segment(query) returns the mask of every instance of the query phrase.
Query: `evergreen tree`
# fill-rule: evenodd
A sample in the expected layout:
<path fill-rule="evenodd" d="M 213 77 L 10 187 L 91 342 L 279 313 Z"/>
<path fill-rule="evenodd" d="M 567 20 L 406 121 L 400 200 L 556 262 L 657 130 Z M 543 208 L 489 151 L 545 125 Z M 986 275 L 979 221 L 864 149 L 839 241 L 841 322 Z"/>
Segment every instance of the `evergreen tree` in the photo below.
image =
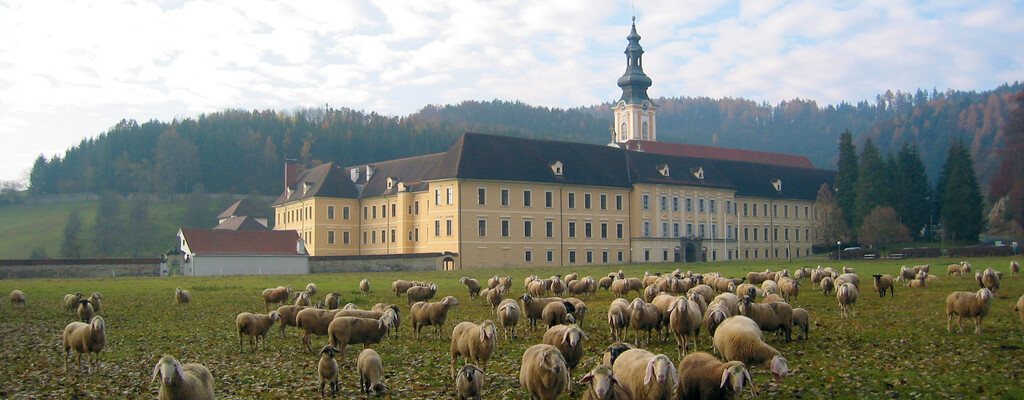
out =
<path fill-rule="evenodd" d="M 982 197 L 976 176 L 973 160 L 967 147 L 962 140 L 956 140 L 950 145 L 939 181 L 940 185 L 937 189 L 941 200 L 940 217 L 947 236 L 957 240 L 976 240 L 984 226 Z"/>
<path fill-rule="evenodd" d="M 855 214 L 853 226 L 859 228 L 865 217 L 877 207 L 887 205 L 888 176 L 885 167 L 885 163 L 877 148 L 869 138 L 865 143 L 861 152 L 860 167 L 858 175 L 855 206 Z"/>
<path fill-rule="evenodd" d="M 82 219 L 78 208 L 73 208 L 70 213 L 65 227 L 63 233 L 63 240 L 59 253 L 61 258 L 81 258 L 83 247 L 80 235 L 82 227 Z"/>
<path fill-rule="evenodd" d="M 114 192 L 105 192 L 100 196 L 99 205 L 95 218 L 94 231 L 94 242 L 97 254 L 101 257 L 111 257 L 120 255 L 124 245 L 125 234 L 122 219 L 121 200 L 120 195 Z"/>
<path fill-rule="evenodd" d="M 892 204 L 913 237 L 921 237 L 922 229 L 928 226 L 931 213 L 932 192 L 924 164 L 921 158 L 916 145 L 905 142 L 897 156 L 895 166 L 896 178 L 893 182 L 892 199 Z"/>
<path fill-rule="evenodd" d="M 846 226 L 853 226 L 853 224 L 855 214 L 856 192 L 859 170 L 856 147 L 852 141 L 852 132 L 847 130 L 842 133 L 840 138 L 838 168 L 838 172 L 835 183 L 837 204 L 841 210 L 846 222 Z"/>
<path fill-rule="evenodd" d="M 48 181 L 47 183 L 48 176 L 46 170 L 48 166 L 46 158 L 41 153 L 35 161 L 29 175 L 29 193 L 33 195 L 49 194 L 47 193 Z"/>

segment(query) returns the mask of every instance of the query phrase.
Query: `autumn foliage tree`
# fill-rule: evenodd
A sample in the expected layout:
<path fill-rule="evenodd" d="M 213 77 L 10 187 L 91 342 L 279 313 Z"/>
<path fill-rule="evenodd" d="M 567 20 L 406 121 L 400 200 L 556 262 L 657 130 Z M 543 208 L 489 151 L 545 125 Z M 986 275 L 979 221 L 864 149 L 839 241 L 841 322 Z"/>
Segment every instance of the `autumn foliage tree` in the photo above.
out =
<path fill-rule="evenodd" d="M 1024 90 L 1014 95 L 1010 102 L 1012 106 L 1003 129 L 1003 146 L 998 152 L 1000 159 L 999 170 L 991 185 L 989 194 L 995 203 L 1003 202 L 1004 210 L 998 214 L 1000 221 L 991 221 L 993 226 L 1006 226 L 1005 231 L 1020 231 L 1024 223 L 1024 155 L 1024 111 Z"/>
<path fill-rule="evenodd" d="M 832 193 L 832 188 L 827 184 L 823 184 L 819 189 L 814 205 L 816 215 L 813 223 L 816 234 L 815 245 L 827 246 L 838 241 L 849 241 L 849 229 L 841 209 Z"/>
<path fill-rule="evenodd" d="M 884 247 L 895 244 L 910 242 L 912 239 L 906 226 L 902 224 L 894 208 L 886 206 L 879 206 L 874 209 L 864 218 L 861 226 L 858 230 L 858 240 L 863 245 L 875 247 Z"/>

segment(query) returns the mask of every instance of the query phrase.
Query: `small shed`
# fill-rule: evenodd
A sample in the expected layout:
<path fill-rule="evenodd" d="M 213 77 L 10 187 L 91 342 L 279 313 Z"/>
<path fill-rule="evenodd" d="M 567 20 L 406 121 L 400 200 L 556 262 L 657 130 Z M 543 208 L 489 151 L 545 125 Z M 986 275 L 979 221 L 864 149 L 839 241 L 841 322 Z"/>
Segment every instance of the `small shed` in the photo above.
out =
<path fill-rule="evenodd" d="M 184 254 L 185 262 L 180 271 L 181 275 L 202 276 L 225 275 L 256 275 L 309 274 L 308 256 L 304 242 L 295 230 L 266 230 L 256 231 L 234 230 L 209 230 L 181 228 L 178 233 L 180 248 Z"/>

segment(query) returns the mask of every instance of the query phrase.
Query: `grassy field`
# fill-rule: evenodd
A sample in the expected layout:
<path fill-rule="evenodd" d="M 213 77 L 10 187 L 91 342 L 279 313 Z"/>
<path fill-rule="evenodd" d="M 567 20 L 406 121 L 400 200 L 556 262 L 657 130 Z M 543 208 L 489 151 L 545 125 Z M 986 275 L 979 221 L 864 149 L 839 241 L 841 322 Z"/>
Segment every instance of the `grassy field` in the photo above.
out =
<path fill-rule="evenodd" d="M 301 351 L 298 331 L 290 327 L 285 338 L 278 337 L 276 325 L 264 352 L 239 351 L 233 321 L 238 312 L 263 312 L 260 292 L 267 287 L 290 284 L 298 288 L 314 281 L 321 290 L 318 300 L 328 291 L 342 292 L 343 302 L 352 302 L 366 308 L 379 301 L 399 304 L 403 319 L 400 336 L 375 346 L 384 359 L 387 399 L 447 399 L 455 394 L 449 376 L 448 334 L 458 321 L 479 321 L 493 317 L 484 300 L 470 300 L 458 279 L 465 275 L 484 281 L 495 274 L 512 275 L 515 284 L 509 296 L 523 294 L 522 279 L 533 273 L 544 276 L 573 272 L 600 277 L 612 270 L 610 266 L 594 267 L 445 272 L 422 272 L 285 276 L 134 278 L 75 280 L 34 280 L 0 281 L 3 304 L 0 319 L 0 398 L 154 398 L 158 385 L 149 381 L 155 362 L 165 353 L 181 361 L 204 363 L 213 373 L 219 398 L 288 398 L 317 396 L 315 372 L 318 356 Z M 778 385 L 762 370 L 753 374 L 761 398 L 1024 398 L 1024 330 L 1012 306 L 1024 291 L 1024 277 L 1008 277 L 1007 258 L 972 259 L 975 268 L 993 267 L 1007 273 L 980 335 L 947 333 L 943 299 L 953 290 L 977 291 L 975 279 L 944 276 L 949 259 L 917 260 L 930 263 L 941 278 L 925 289 L 896 288 L 896 298 L 880 298 L 871 288 L 871 273 L 896 273 L 900 264 L 889 260 L 843 263 L 856 268 L 863 284 L 855 318 L 841 319 L 836 297 L 805 289 L 794 304 L 811 313 L 810 340 L 787 343 L 769 340 L 788 360 L 792 373 Z M 60 309 L 64 293 L 101 291 L 108 343 L 101 356 L 101 370 L 92 374 L 64 373 L 59 345 L 62 328 L 77 317 Z M 407 303 L 390 292 L 390 283 L 397 279 L 434 281 L 441 287 L 436 299 L 454 294 L 462 304 L 452 309 L 442 337 L 411 338 Z M 519 329 L 517 339 L 498 342 L 499 349 L 488 365 L 486 398 L 527 399 L 517 380 L 521 354 L 528 346 L 539 343 L 544 330 Z M 586 300 L 591 311 L 582 327 L 590 336 L 583 362 L 572 375 L 576 381 L 596 364 L 602 349 L 612 342 L 605 320 L 611 294 L 600 289 L 595 297 Z M 714 270 L 735 277 L 749 271 L 810 266 L 813 261 L 785 264 L 745 263 L 636 265 L 623 268 L 628 276 L 640 276 L 645 271 L 669 271 L 677 267 L 703 272 Z M 342 398 L 361 398 L 353 360 L 361 345 L 348 350 L 349 368 L 342 371 Z M 191 290 L 194 298 L 190 310 L 173 306 L 173 289 L 178 286 Z M 8 296 L 12 288 L 27 292 L 27 308 L 12 310 Z M 653 352 L 667 354 L 677 363 L 674 340 L 651 344 Z M 357 282 L 364 277 L 371 281 L 373 292 L 364 298 L 357 292 Z M 702 331 L 699 350 L 710 351 L 710 339 Z M 323 336 L 314 343 L 320 347 L 327 341 Z"/>

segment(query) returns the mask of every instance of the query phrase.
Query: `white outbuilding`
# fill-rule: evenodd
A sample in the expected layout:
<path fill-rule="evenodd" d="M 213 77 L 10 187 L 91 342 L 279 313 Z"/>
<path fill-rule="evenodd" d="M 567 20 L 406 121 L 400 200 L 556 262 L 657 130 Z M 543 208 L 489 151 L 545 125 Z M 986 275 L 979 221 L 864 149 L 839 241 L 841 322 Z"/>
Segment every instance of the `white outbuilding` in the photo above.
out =
<path fill-rule="evenodd" d="M 209 230 L 181 228 L 178 233 L 180 249 L 184 255 L 185 261 L 180 270 L 180 274 L 194 276 L 305 274 L 309 273 L 308 254 L 303 240 L 295 230 L 265 230 L 255 231 L 233 230 Z"/>

